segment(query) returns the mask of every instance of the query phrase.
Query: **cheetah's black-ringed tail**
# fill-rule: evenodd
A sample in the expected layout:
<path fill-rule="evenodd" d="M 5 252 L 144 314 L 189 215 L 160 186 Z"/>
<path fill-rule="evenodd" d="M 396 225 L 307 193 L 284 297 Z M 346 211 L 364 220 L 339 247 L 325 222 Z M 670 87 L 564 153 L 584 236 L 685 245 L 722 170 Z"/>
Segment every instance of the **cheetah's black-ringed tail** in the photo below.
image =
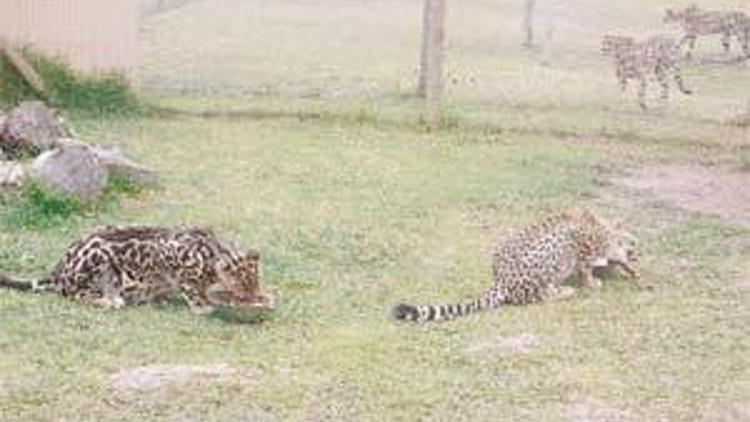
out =
<path fill-rule="evenodd" d="M 490 303 L 485 303 L 485 300 L 480 298 L 474 301 L 466 303 L 459 303 L 443 305 L 413 305 L 402 303 L 395 306 L 392 311 L 394 319 L 415 322 L 447 321 L 460 317 L 469 315 L 478 312 L 487 307 Z"/>
<path fill-rule="evenodd" d="M 392 313 L 393 317 L 398 320 L 405 320 L 416 321 L 419 316 L 419 311 L 416 306 L 411 305 L 403 303 L 400 303 L 393 308 Z"/>
<path fill-rule="evenodd" d="M 54 290 L 54 287 L 49 278 L 43 278 L 39 280 L 32 280 L 13 278 L 8 276 L 0 275 L 0 287 L 22 291 L 30 291 L 39 293 Z"/>
<path fill-rule="evenodd" d="M 26 291 L 32 290 L 34 286 L 34 283 L 29 281 L 14 279 L 1 275 L 0 276 L 0 287 L 3 287 L 17 290 Z"/>

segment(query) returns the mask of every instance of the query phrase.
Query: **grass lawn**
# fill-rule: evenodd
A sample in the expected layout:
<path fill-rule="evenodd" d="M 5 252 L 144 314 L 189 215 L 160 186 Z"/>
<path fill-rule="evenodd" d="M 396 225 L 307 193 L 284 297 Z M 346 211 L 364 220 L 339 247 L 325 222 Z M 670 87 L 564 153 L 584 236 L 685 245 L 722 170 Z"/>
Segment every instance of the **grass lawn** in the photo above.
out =
<path fill-rule="evenodd" d="M 419 39 L 419 2 L 331 0 L 328 7 L 299 0 L 205 0 L 149 18 L 143 28 L 142 93 L 154 104 L 184 112 L 132 119 L 69 118 L 84 139 L 120 139 L 137 159 L 159 170 L 163 185 L 96 214 L 39 230 L 0 226 L 0 270 L 36 276 L 47 272 L 78 233 L 109 222 L 211 225 L 226 238 L 262 252 L 263 284 L 282 301 L 271 322 L 251 326 L 233 325 L 191 314 L 183 305 L 144 307 L 108 312 L 52 297 L 0 291 L 0 421 L 93 420 L 311 420 L 738 421 L 750 419 L 750 227 L 749 223 L 694 212 L 609 183 L 629 168 L 674 164 L 735 168 L 738 148 L 749 143 L 746 132 L 725 123 L 747 105 L 747 65 L 688 66 L 685 78 L 696 90 L 695 97 L 684 97 L 675 91 L 668 107 L 641 113 L 632 92 L 619 94 L 610 64 L 598 55 L 598 37 L 609 29 L 635 33 L 659 27 L 662 8 L 680 3 L 633 1 L 619 6 L 576 0 L 567 8 L 540 10 L 541 28 L 554 28 L 552 38 L 534 52 L 519 51 L 520 2 L 479 0 L 449 4 L 446 125 L 429 133 L 416 125 L 420 102 L 408 95 L 413 86 Z M 490 251 L 497 238 L 550 212 L 583 203 L 627 225 L 642 240 L 643 282 L 654 288 L 642 291 L 624 279 L 608 279 L 600 291 L 583 291 L 566 302 L 503 309 L 447 323 L 421 326 L 395 323 L 388 314 L 397 301 L 438 302 L 472 298 L 490 283 Z M 719 51 L 718 39 L 701 43 L 702 55 Z M 151 373 L 152 385 L 142 381 L 138 368 Z M 122 387 L 130 380 L 143 388 Z"/>

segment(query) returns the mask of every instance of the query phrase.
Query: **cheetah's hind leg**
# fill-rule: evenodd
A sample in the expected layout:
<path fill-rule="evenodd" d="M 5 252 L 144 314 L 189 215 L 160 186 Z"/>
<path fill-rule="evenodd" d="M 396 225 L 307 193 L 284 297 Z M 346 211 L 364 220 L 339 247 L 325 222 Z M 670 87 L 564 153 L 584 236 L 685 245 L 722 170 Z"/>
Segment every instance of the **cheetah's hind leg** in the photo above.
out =
<path fill-rule="evenodd" d="M 106 309 L 119 309 L 125 306 L 126 302 L 123 298 L 121 294 L 122 281 L 116 271 L 109 266 L 103 265 L 96 270 L 96 274 L 90 281 L 87 288 L 82 289 L 77 295 L 78 299 L 82 302 Z"/>
<path fill-rule="evenodd" d="M 87 299 L 85 301 L 95 306 L 101 307 L 105 309 L 119 309 L 125 306 L 126 303 L 122 297 L 118 296 L 105 295 L 101 297 Z"/>

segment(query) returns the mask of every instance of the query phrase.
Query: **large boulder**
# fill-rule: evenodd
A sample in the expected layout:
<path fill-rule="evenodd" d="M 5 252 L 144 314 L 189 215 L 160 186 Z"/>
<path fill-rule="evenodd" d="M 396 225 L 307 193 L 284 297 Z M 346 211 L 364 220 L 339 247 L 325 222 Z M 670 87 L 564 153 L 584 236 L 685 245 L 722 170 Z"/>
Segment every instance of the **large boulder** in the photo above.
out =
<path fill-rule="evenodd" d="M 8 158 L 15 159 L 27 156 L 36 156 L 52 147 L 58 139 L 69 135 L 64 123 L 57 110 L 51 108 L 41 101 L 26 101 L 10 111 L 0 124 L 0 148 Z"/>
<path fill-rule="evenodd" d="M 107 169 L 87 144 L 77 141 L 67 140 L 63 142 L 59 142 L 54 149 L 44 152 L 35 159 L 31 166 L 33 175 L 46 185 L 61 193 L 88 198 L 99 196 L 103 192 L 107 182 L 108 173 Z"/>
<path fill-rule="evenodd" d="M 96 197 L 102 194 L 106 186 L 109 175 L 114 172 L 139 183 L 154 182 L 155 177 L 153 172 L 125 158 L 116 147 L 106 148 L 91 145 L 75 139 L 63 138 L 57 141 L 54 148 L 43 153 L 34 160 L 31 166 L 33 176 L 44 184 L 60 192 L 65 194 L 88 198 Z"/>

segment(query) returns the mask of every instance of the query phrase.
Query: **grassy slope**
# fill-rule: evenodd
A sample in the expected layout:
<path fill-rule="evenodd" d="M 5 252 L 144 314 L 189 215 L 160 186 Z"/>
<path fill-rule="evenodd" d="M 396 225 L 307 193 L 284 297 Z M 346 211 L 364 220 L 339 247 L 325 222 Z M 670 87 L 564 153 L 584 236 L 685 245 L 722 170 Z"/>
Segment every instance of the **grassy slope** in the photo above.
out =
<path fill-rule="evenodd" d="M 599 198 L 598 172 L 649 161 L 731 161 L 732 146 L 747 140 L 721 122 L 746 100 L 727 82 L 748 85 L 736 68 L 688 69 L 702 96 L 676 99 L 661 115 L 637 113 L 630 95 L 619 99 L 607 65 L 597 57 L 595 35 L 610 27 L 635 30 L 658 21 L 658 6 L 633 4 L 612 13 L 577 0 L 575 11 L 590 15 L 595 25 L 577 26 L 563 13 L 558 22 L 559 50 L 526 55 L 515 52 L 516 9 L 512 2 L 473 1 L 450 10 L 450 73 L 479 80 L 450 88 L 449 113 L 457 128 L 426 134 L 407 123 L 418 113 L 417 103 L 398 94 L 409 88 L 414 75 L 403 63 L 416 57 L 419 5 L 395 7 L 393 2 L 341 2 L 324 14 L 300 1 L 259 1 L 251 3 L 226 0 L 199 3 L 152 18 L 144 31 L 144 82 L 148 95 L 162 104 L 187 109 L 231 108 L 257 115 L 279 110 L 323 113 L 324 119 L 182 118 L 96 121 L 74 118 L 78 130 L 90 138 L 124 139 L 139 158 L 164 172 L 164 190 L 127 202 L 117 211 L 42 231 L 0 231 L 0 269 L 37 275 L 50 267 L 66 244 L 82 229 L 109 222 L 210 224 L 238 243 L 262 249 L 265 283 L 284 303 L 273 322 L 253 327 L 233 326 L 191 315 L 184 307 L 141 308 L 109 313 L 50 298 L 0 292 L 0 420 L 128 420 L 243 419 L 324 420 L 425 420 L 740 420 L 750 388 L 748 291 L 734 283 L 734 271 L 750 254 L 746 231 L 635 198 L 609 202 Z M 549 211 L 582 201 L 598 205 L 605 213 L 624 218 L 643 239 L 645 281 L 656 286 L 653 291 L 639 291 L 622 279 L 568 302 L 509 309 L 447 324 L 418 327 L 397 325 L 387 318 L 390 307 L 399 300 L 445 300 L 471 297 L 489 282 L 488 254 L 494 238 Z M 119 369 L 154 363 L 206 364 L 222 362 L 238 371 L 217 381 L 202 380 L 143 393 L 110 391 L 108 377 Z M 496 346 L 506 338 L 531 334 L 539 346 L 518 355 Z M 610 141 L 574 143 L 559 133 L 576 133 L 587 139 L 614 132 Z M 506 13 L 509 28 L 498 30 L 490 13 Z M 194 37 L 197 21 L 207 34 L 227 28 L 213 37 Z M 274 84 L 270 98 L 256 95 L 262 85 Z M 313 88 L 321 98 L 295 99 Z M 639 10 L 655 22 L 638 20 Z M 502 44 L 487 41 L 504 36 Z"/>

